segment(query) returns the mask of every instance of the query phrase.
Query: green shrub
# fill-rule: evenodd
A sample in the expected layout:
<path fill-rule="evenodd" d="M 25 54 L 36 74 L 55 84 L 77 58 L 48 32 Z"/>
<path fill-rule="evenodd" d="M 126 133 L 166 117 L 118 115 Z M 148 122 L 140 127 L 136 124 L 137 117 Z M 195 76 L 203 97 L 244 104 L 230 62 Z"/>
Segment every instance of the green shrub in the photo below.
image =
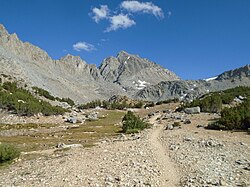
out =
<path fill-rule="evenodd" d="M 132 107 L 137 108 L 142 108 L 144 104 L 142 101 L 137 102 L 139 103 L 134 104 L 134 106 Z"/>
<path fill-rule="evenodd" d="M 149 127 L 150 125 L 139 118 L 138 116 L 134 115 L 134 113 L 130 111 L 128 111 L 126 115 L 124 117 L 122 121 L 123 121 L 122 132 L 126 133 L 130 133 L 139 132 L 139 131 Z"/>
<path fill-rule="evenodd" d="M 226 108 L 222 110 L 221 114 L 221 118 L 217 121 L 208 125 L 207 127 L 208 129 L 223 130 L 247 130 L 249 127 L 250 129 L 250 99 L 244 101 L 244 102 L 237 106 L 232 108 Z"/>
<path fill-rule="evenodd" d="M 129 104 L 125 102 L 127 101 L 119 102 L 112 102 L 96 100 L 94 101 L 92 101 L 88 103 L 80 105 L 78 108 L 81 109 L 87 109 L 91 108 L 102 107 L 109 110 L 116 110 L 114 109 L 122 110 L 126 108 L 140 108 L 142 107 L 144 103 L 142 101 L 136 102 L 134 103 L 136 104 Z"/>
<path fill-rule="evenodd" d="M 20 156 L 20 151 L 15 147 L 12 145 L 3 143 L 1 144 L 0 145 L 0 163 L 1 163 L 5 162 L 10 161 Z"/>
<path fill-rule="evenodd" d="M 191 107 L 200 106 L 202 112 L 208 112 L 212 113 L 221 112 L 222 108 L 222 104 L 230 104 L 234 99 L 234 98 L 239 96 L 248 97 L 250 96 L 250 88 L 248 87 L 241 86 L 239 87 L 217 92 L 213 92 L 205 95 L 200 98 L 196 99 L 190 103 L 186 103 L 177 110 L 178 111 L 180 111 L 184 109 L 184 108 Z"/>
<path fill-rule="evenodd" d="M 51 95 L 50 94 L 49 92 L 41 88 L 36 87 L 32 87 L 33 90 L 35 90 L 35 92 L 39 95 L 44 97 L 50 100 L 53 100 L 54 102 L 55 98 L 55 97 Z"/>
<path fill-rule="evenodd" d="M 67 103 L 71 106 L 74 106 L 75 104 L 73 100 L 69 98 L 62 98 L 56 97 L 55 99 L 58 101 L 62 102 L 66 102 Z"/>
<path fill-rule="evenodd" d="M 80 105 L 78 108 L 81 109 L 86 109 L 95 108 L 99 106 L 100 107 L 101 107 L 103 102 L 99 100 L 94 100 L 96 101 L 92 101 L 88 103 Z"/>

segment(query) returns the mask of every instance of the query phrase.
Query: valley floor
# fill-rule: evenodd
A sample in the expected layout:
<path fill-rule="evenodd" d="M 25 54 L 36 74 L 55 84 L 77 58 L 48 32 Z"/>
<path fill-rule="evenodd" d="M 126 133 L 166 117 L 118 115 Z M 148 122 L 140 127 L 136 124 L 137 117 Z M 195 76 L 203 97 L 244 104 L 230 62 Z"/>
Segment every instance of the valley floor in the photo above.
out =
<path fill-rule="evenodd" d="M 133 135 L 119 135 L 115 138 L 103 139 L 97 146 L 90 148 L 73 148 L 65 150 L 48 150 L 36 152 L 39 156 L 34 159 L 24 160 L 18 161 L 9 167 L 1 170 L 0 175 L 0 186 L 130 186 L 157 186 L 161 187 L 182 186 L 250 186 L 250 136 L 243 132 L 234 132 L 208 131 L 202 127 L 217 116 L 207 114 L 189 115 L 178 113 L 163 114 L 162 112 L 156 114 L 148 120 L 155 125 L 150 129 L 148 129 L 139 134 Z M 177 121 L 181 123 L 181 127 L 171 127 L 170 130 L 165 130 L 166 126 Z M 188 119 L 193 123 L 189 124 L 183 124 L 183 119 Z M 198 124 L 200 128 L 196 128 Z"/>

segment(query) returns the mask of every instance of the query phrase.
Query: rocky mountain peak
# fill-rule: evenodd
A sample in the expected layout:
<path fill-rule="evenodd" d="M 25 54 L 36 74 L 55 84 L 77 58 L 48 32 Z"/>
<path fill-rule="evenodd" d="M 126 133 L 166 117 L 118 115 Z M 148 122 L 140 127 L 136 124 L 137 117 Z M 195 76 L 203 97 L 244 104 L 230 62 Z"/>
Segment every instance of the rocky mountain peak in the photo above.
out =
<path fill-rule="evenodd" d="M 247 65 L 233 70 L 227 71 L 218 76 L 219 77 L 215 80 L 222 80 L 236 78 L 250 77 L 250 66 L 248 63 Z"/>
<path fill-rule="evenodd" d="M 119 52 L 116 57 L 119 59 L 120 58 L 126 58 L 132 55 L 127 52 L 123 50 Z"/>
<path fill-rule="evenodd" d="M 60 62 L 70 64 L 68 65 L 72 65 L 76 67 L 80 68 L 84 67 L 87 63 L 83 60 L 82 60 L 80 56 L 74 56 L 70 54 L 67 54 L 67 55 L 59 59 Z"/>
<path fill-rule="evenodd" d="M 104 60 L 99 68 L 101 74 L 104 79 L 109 82 L 116 83 L 122 87 L 125 91 L 141 89 L 149 85 L 158 83 L 163 80 L 177 80 L 180 78 L 172 72 L 160 66 L 153 62 L 135 55 L 130 54 L 126 51 L 122 51 L 118 53 L 117 57 L 109 57 Z"/>
<path fill-rule="evenodd" d="M 6 36 L 10 35 L 9 34 L 7 30 L 5 29 L 4 25 L 0 24 L 0 38 Z"/>

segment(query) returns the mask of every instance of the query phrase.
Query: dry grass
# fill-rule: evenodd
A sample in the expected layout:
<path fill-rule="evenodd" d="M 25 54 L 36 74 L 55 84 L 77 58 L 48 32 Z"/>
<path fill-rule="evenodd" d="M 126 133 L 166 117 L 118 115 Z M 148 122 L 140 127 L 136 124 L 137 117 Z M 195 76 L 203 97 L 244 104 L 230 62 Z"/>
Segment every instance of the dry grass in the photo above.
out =
<path fill-rule="evenodd" d="M 115 135 L 122 129 L 114 124 L 120 123 L 122 119 L 125 113 L 126 112 L 120 111 L 103 111 L 99 114 L 107 117 L 103 118 L 96 121 L 87 121 L 83 124 L 76 128 L 70 128 L 66 130 L 56 131 L 58 132 L 44 133 L 35 133 L 30 135 L 18 136 L 9 136 L 11 137 L 4 136 L 0 136 L 0 142 L 9 143 L 15 145 L 25 152 L 41 150 L 48 149 L 55 146 L 58 142 L 69 144 L 79 143 L 86 147 L 92 146 L 101 139 L 106 137 L 110 137 Z M 0 131 L 13 129 L 17 130 L 21 130 L 26 129 L 26 130 L 33 129 L 45 128 L 47 129 L 60 126 L 61 125 L 55 124 L 19 124 L 15 125 L 0 125 Z M 62 125 L 72 125 L 67 123 Z"/>

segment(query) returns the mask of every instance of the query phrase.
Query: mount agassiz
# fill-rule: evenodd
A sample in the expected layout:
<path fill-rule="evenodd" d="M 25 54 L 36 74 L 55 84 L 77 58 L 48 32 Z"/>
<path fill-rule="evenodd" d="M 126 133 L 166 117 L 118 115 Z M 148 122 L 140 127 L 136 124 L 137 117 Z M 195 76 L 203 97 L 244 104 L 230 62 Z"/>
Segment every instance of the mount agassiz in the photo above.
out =
<path fill-rule="evenodd" d="M 27 42 L 22 42 L 16 34 L 9 34 L 3 25 L 0 25 L 0 74 L 8 75 L 22 81 L 29 86 L 36 86 L 44 89 L 48 91 L 53 95 L 59 97 L 68 97 L 74 100 L 78 103 L 86 102 L 98 99 L 104 100 L 109 98 L 114 95 L 125 95 L 131 98 L 142 99 L 156 101 L 176 97 L 184 99 L 191 99 L 207 92 L 230 88 L 241 85 L 250 86 L 250 69 L 249 65 L 241 68 L 223 73 L 214 79 L 208 80 L 186 81 L 181 79 L 174 73 L 147 59 L 122 51 L 115 57 L 109 57 L 103 60 L 99 67 L 87 63 L 78 56 L 67 55 L 58 60 L 54 60 L 42 49 Z"/>

